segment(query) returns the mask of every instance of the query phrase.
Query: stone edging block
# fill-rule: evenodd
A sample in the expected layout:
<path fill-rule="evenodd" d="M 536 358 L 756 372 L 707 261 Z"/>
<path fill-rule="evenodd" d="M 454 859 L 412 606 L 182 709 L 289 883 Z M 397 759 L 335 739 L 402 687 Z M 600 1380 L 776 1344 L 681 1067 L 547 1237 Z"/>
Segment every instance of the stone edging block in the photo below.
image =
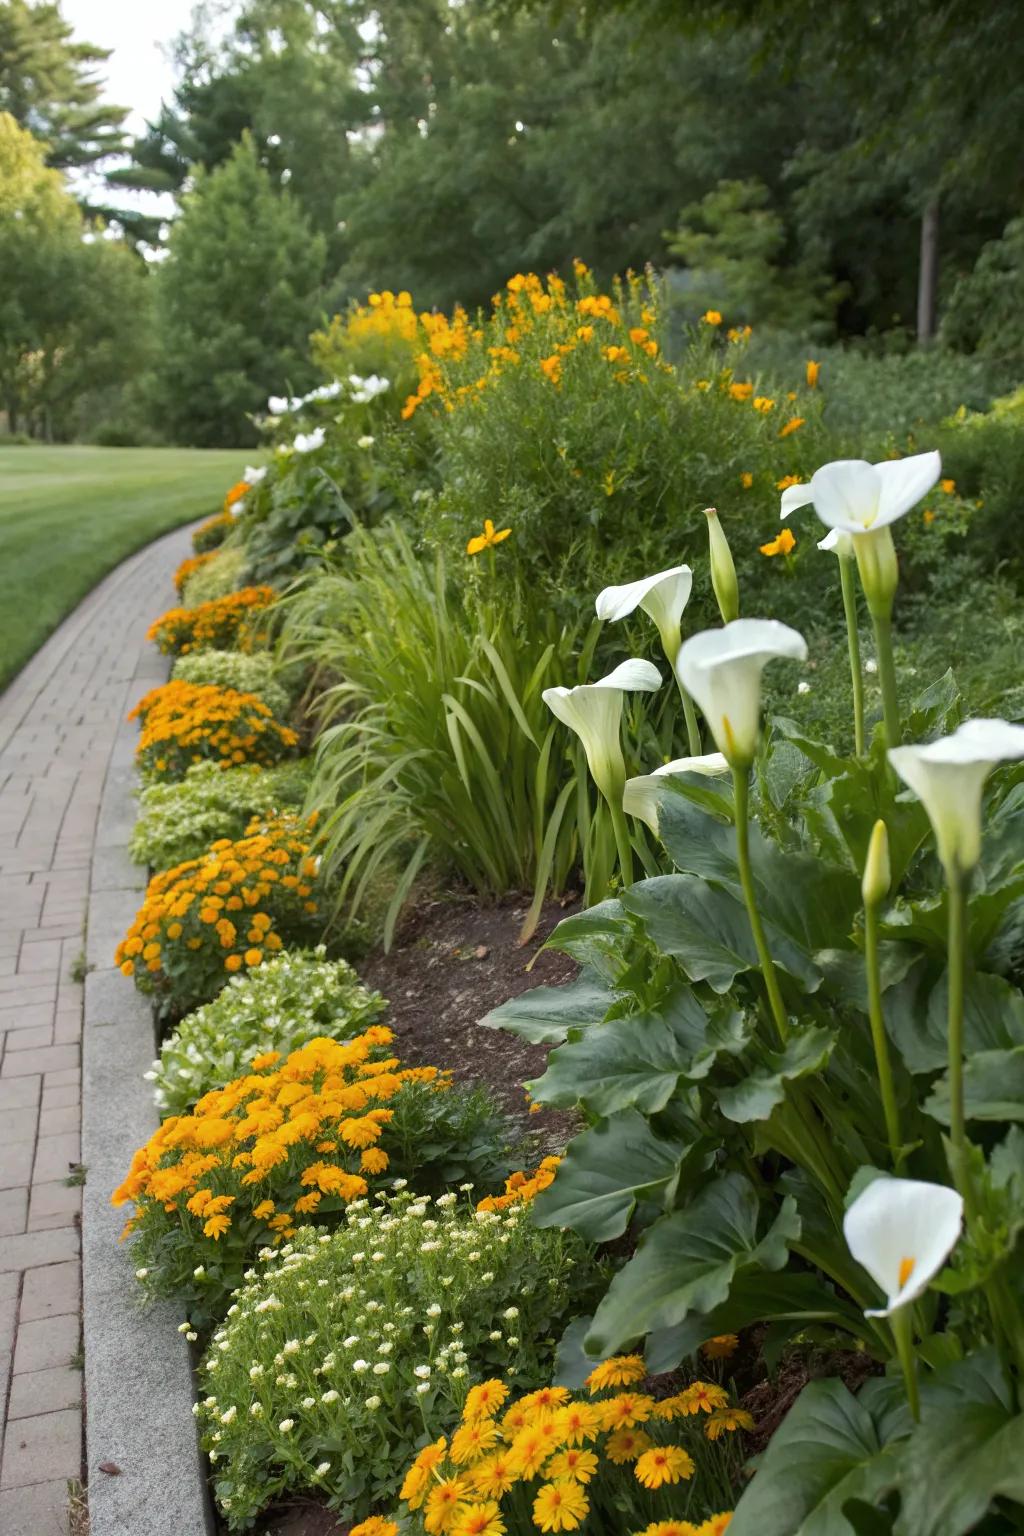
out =
<path fill-rule="evenodd" d="M 176 1304 L 142 1305 L 128 1246 L 118 1241 L 127 1212 L 111 1207 L 109 1195 L 126 1174 L 133 1152 L 157 1129 L 158 1119 L 149 1085 L 142 1079 L 156 1052 L 154 1020 L 148 1004 L 112 964 L 113 948 L 138 911 L 141 884 L 128 860 L 127 839 L 134 819 L 133 778 L 123 765 L 130 759 L 138 727 L 122 723 L 104 790 L 90 888 L 87 954 L 94 967 L 85 983 L 82 1086 L 83 1160 L 87 1170 L 83 1212 L 83 1294 L 86 1395 L 86 1437 L 90 1536 L 211 1536 L 214 1526 L 193 1411 L 194 1384 L 187 1342 L 177 1330 L 183 1315 Z M 154 681 L 150 664 L 139 678 L 139 692 Z M 113 1475 L 98 1470 L 106 1462 L 120 1469 Z"/>

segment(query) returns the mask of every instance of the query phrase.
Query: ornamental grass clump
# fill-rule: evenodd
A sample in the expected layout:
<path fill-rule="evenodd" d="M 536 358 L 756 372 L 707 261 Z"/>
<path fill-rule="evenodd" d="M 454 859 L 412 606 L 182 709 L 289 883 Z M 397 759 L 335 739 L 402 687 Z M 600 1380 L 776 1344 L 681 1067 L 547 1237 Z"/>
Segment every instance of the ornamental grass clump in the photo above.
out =
<path fill-rule="evenodd" d="M 347 961 L 327 959 L 322 945 L 313 951 L 283 951 L 247 974 L 234 976 L 213 1001 L 185 1017 L 161 1048 L 160 1056 L 148 1076 L 153 1083 L 154 1098 L 162 1116 L 185 1114 L 204 1095 L 227 1084 L 251 1068 L 253 1060 L 272 1050 L 285 1056 L 315 1037 L 345 1041 L 381 1020 L 387 1004 L 381 995 L 364 987 Z"/>
<path fill-rule="evenodd" d="M 243 693 L 255 694 L 261 698 L 273 715 L 283 720 L 291 707 L 290 691 L 281 683 L 272 655 L 267 652 L 248 653 L 231 650 L 203 650 L 177 658 L 172 667 L 171 679 L 198 685 L 213 685 Z"/>
<path fill-rule="evenodd" d="M 240 840 L 254 817 L 262 817 L 301 806 L 308 790 L 309 760 L 299 759 L 264 769 L 256 764 L 228 767 L 211 760 L 191 766 L 181 780 L 169 782 L 155 782 L 142 789 L 139 798 L 139 814 L 132 832 L 130 851 L 133 860 L 158 872 L 203 856 L 218 839 Z"/>
<path fill-rule="evenodd" d="M 181 595 L 183 607 L 194 608 L 203 603 L 223 597 L 247 584 L 248 564 L 245 548 L 233 548 L 211 551 L 211 559 L 193 572 L 186 580 Z"/>
<path fill-rule="evenodd" d="M 317 859 L 309 854 L 309 824 L 292 815 L 284 814 L 250 824 L 245 837 L 237 841 L 218 840 L 205 855 L 154 876 L 134 921 L 115 952 L 115 963 L 144 992 L 153 994 L 164 1013 L 180 1013 L 214 997 L 231 975 L 259 967 L 267 956 L 290 944 L 308 942 L 319 934 L 324 922 Z"/>
<path fill-rule="evenodd" d="M 193 684 L 176 678 L 148 692 L 129 714 L 128 720 L 141 719 L 142 727 L 135 760 L 145 782 L 180 780 L 192 765 L 211 759 L 226 768 L 245 764 L 272 765 L 293 752 L 299 746 L 297 732 L 279 722 L 261 697 L 212 684 Z"/>
<path fill-rule="evenodd" d="M 332 1222 L 350 1201 L 365 1195 L 390 1166 L 387 1132 L 398 1098 L 408 1083 L 430 1084 L 433 1092 L 448 1092 L 451 1081 L 434 1067 L 401 1068 L 397 1057 L 385 1053 L 393 1034 L 377 1024 L 347 1042 L 318 1037 L 283 1059 L 276 1051 L 254 1058 L 247 1074 L 204 1096 L 189 1115 L 170 1117 L 134 1156 L 128 1175 L 111 1197 L 115 1206 L 133 1202 L 136 1209 L 126 1226 L 140 1278 L 151 1293 L 175 1296 L 188 1306 L 193 1321 L 202 1326 L 223 1314 L 229 1293 L 241 1283 L 242 1271 L 259 1244 L 286 1242 L 306 1218 Z"/>
<path fill-rule="evenodd" d="M 172 608 L 151 625 L 146 638 L 166 654 L 184 655 L 197 650 L 212 649 L 217 650 L 230 649 L 253 650 L 266 640 L 266 634 L 260 627 L 260 618 L 276 599 L 275 591 L 269 586 L 250 586 L 201 604 L 194 608 Z"/>
<path fill-rule="evenodd" d="M 349 1205 L 342 1228 L 329 1235 L 304 1227 L 282 1250 L 265 1249 L 213 1340 L 201 1368 L 199 1420 L 203 1442 L 212 1459 L 214 1494 L 231 1530 L 244 1529 L 270 1501 L 286 1492 L 318 1492 L 345 1518 L 365 1516 L 373 1503 L 393 1498 L 416 1448 L 452 1430 L 467 1399 L 479 1398 L 485 1380 L 499 1374 L 521 1392 L 549 1381 L 556 1338 L 590 1289 L 595 1268 L 585 1245 L 569 1234 L 534 1231 L 521 1208 L 501 1216 L 474 1212 L 452 1191 L 433 1201 L 404 1191 Z"/>
<path fill-rule="evenodd" d="M 586 1383 L 587 1393 L 574 1396 L 566 1386 L 546 1386 L 510 1401 L 510 1385 L 499 1379 L 485 1380 L 467 1393 L 458 1429 L 424 1447 L 409 1466 L 400 1493 L 406 1512 L 393 1531 L 451 1536 L 524 1536 L 581 1529 L 638 1536 L 720 1536 L 729 1523 L 733 1480 L 743 1457 L 734 1443 L 739 1431 L 754 1428 L 750 1415 L 733 1405 L 723 1386 L 699 1380 L 660 1400 L 640 1389 L 648 1371 L 641 1355 L 613 1357 L 594 1369 Z M 351 1535 L 371 1536 L 372 1520 Z"/>

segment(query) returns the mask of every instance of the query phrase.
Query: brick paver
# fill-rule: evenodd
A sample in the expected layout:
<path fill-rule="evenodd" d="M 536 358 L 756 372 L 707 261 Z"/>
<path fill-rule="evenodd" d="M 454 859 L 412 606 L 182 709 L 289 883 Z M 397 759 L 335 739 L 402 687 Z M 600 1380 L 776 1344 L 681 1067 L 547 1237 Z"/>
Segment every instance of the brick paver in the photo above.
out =
<path fill-rule="evenodd" d="M 80 1157 L 81 976 L 91 860 L 99 806 L 118 724 L 129 707 L 161 675 L 143 636 L 151 620 L 173 601 L 172 572 L 190 550 L 188 531 L 182 529 L 125 562 L 80 605 L 0 698 L 0 1420 L 0 1530 L 13 1536 L 58 1536 L 67 1530 L 67 1480 L 82 1477 L 83 1412 L 80 1349 L 80 1183 L 67 1182 Z"/>

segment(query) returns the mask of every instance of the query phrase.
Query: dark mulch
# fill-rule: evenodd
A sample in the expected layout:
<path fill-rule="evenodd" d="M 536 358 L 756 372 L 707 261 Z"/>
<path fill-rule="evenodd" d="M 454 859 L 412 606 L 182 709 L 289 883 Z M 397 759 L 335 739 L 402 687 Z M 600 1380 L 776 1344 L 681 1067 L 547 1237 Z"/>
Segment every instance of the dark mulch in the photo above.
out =
<path fill-rule="evenodd" d="M 538 953 L 544 939 L 573 906 L 548 901 L 536 933 L 527 946 L 520 946 L 518 939 L 527 904 L 514 898 L 484 907 L 476 898 L 448 898 L 423 904 L 406 921 L 390 954 L 376 953 L 358 967 L 364 981 L 390 1000 L 387 1021 L 396 1034 L 396 1052 L 409 1064 L 430 1064 L 453 1069 L 460 1083 L 486 1085 L 509 1114 L 522 1118 L 528 1105 L 521 1084 L 543 1073 L 548 1047 L 531 1045 L 502 1031 L 478 1028 L 479 1020 L 495 1006 L 537 985 L 559 985 L 576 975 L 576 962 L 552 949 Z M 572 1118 L 550 1110 L 529 1116 L 529 1127 L 543 1136 L 546 1150 L 560 1152 L 572 1131 Z"/>
<path fill-rule="evenodd" d="M 349 1529 L 348 1524 L 340 1524 L 334 1514 L 322 1505 L 296 1500 L 283 1505 L 263 1516 L 257 1527 L 257 1536 L 340 1536 Z"/>

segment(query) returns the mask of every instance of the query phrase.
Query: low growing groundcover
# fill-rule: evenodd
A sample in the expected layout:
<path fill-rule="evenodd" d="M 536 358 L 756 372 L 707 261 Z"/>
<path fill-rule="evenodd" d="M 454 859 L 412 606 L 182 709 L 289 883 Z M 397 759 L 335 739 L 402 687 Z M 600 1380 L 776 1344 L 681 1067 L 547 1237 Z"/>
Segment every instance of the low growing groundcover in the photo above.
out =
<path fill-rule="evenodd" d="M 214 509 L 223 497 L 223 485 L 236 477 L 245 462 L 242 451 L 168 448 L 103 448 L 88 446 L 20 445 L 0 448 L 0 687 L 4 687 L 66 615 L 106 573 L 134 551 L 166 531 Z"/>

